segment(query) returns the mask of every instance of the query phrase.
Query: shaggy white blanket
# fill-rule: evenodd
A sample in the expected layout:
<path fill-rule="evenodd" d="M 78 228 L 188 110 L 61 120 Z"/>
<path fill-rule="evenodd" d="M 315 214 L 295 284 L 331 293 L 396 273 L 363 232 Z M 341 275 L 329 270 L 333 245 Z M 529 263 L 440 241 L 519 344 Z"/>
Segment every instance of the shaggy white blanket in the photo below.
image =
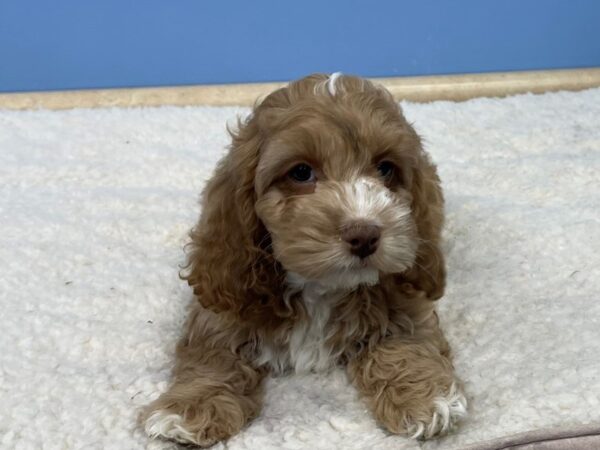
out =
<path fill-rule="evenodd" d="M 109 109 L 58 111 L 0 112 L 0 447 L 4 449 L 99 449 L 170 448 L 173 444 L 149 441 L 135 425 L 136 409 L 154 399 L 166 387 L 174 349 L 192 293 L 177 276 L 187 232 L 198 217 L 198 194 L 228 142 L 224 125 L 247 108 L 167 107 L 146 109 Z M 263 415 L 224 447 L 232 449 L 452 449 L 483 440 L 532 429 L 589 423 L 600 419 L 600 88 L 583 92 L 517 96 L 505 99 L 478 99 L 462 103 L 403 104 L 406 115 L 424 137 L 425 144 L 438 165 L 448 201 L 445 243 L 449 273 L 447 293 L 438 305 L 443 326 L 456 354 L 456 366 L 470 396 L 471 416 L 450 438 L 423 444 L 390 435 L 378 428 L 341 371 L 326 375 L 296 376 L 269 380 Z"/>

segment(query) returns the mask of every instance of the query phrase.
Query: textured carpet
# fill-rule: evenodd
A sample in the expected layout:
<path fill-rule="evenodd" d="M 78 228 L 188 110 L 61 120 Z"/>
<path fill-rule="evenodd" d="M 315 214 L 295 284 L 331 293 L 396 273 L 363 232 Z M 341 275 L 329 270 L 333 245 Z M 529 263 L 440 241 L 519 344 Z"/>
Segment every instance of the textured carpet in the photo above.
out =
<path fill-rule="evenodd" d="M 136 409 L 155 398 L 166 386 L 174 348 L 192 294 L 177 276 L 187 232 L 198 216 L 197 196 L 228 141 L 224 124 L 248 110 L 239 108 L 167 108 L 0 112 L 0 448 L 97 449 L 171 448 L 169 443 L 148 441 L 135 424 Z M 231 449 L 452 449 L 528 430 L 589 424 L 600 421 L 600 89 L 579 92 L 468 101 L 402 105 L 439 167 L 447 199 L 445 242 L 449 275 L 447 293 L 439 304 L 442 324 L 455 351 L 457 371 L 465 381 L 471 404 L 470 418 L 450 438 L 423 444 L 389 435 L 376 426 L 342 373 L 269 379 L 263 415 L 226 445 Z"/>

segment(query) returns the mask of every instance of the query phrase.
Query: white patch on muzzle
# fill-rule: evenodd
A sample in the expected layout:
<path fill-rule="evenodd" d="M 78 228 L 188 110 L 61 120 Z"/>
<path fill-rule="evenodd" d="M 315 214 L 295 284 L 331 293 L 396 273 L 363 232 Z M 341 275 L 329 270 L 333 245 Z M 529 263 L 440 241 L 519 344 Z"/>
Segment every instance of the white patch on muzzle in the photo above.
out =
<path fill-rule="evenodd" d="M 417 247 L 416 235 L 411 215 L 410 205 L 399 202 L 391 191 L 379 183 L 371 179 L 362 177 L 351 183 L 343 183 L 340 195 L 340 204 L 344 218 L 341 227 L 362 224 L 373 225 L 381 227 L 381 236 L 378 250 L 366 259 L 381 271 L 388 272 L 398 272 L 404 270 L 413 264 Z M 357 269 L 358 258 L 353 256 L 350 268 Z"/>
<path fill-rule="evenodd" d="M 377 225 L 381 225 L 381 221 L 377 218 L 385 209 L 391 207 L 393 203 L 393 199 L 391 193 L 386 189 L 366 178 L 359 178 L 353 183 L 348 183 L 345 187 L 345 195 L 348 208 L 347 212 L 348 221 L 358 221 L 371 222 Z"/>

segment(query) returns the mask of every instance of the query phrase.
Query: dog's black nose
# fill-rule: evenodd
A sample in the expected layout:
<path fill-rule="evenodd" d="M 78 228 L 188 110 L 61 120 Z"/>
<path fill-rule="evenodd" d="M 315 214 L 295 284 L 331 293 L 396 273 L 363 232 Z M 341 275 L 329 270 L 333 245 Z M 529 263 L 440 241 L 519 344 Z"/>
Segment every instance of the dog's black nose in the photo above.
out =
<path fill-rule="evenodd" d="M 381 231 L 379 226 L 371 224 L 364 224 L 361 223 L 345 226 L 342 232 L 341 239 L 350 244 L 350 252 L 355 255 L 361 258 L 365 258 L 375 252 L 378 247 L 381 235 Z"/>

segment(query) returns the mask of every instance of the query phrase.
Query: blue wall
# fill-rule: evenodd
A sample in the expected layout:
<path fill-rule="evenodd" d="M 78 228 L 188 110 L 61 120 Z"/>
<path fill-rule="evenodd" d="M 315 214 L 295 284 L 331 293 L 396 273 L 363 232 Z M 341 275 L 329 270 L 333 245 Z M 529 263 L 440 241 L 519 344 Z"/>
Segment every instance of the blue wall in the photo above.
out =
<path fill-rule="evenodd" d="M 314 71 L 340 71 L 368 76 L 390 76 L 600 66 L 600 0 L 413 0 L 409 1 L 309 0 L 211 0 L 0 0 L 0 91 L 8 91 L 266 81 L 291 79 Z"/>

